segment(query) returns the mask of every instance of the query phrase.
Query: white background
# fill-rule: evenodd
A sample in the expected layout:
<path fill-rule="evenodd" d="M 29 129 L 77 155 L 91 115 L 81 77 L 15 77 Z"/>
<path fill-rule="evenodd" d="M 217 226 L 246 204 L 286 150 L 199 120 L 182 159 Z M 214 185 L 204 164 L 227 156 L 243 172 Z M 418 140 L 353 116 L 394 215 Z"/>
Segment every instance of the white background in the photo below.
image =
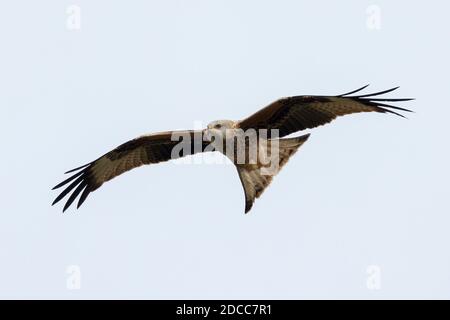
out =
<path fill-rule="evenodd" d="M 0 122 L 1 149 L 0 165 L 0 298 L 269 298 L 450 298 L 449 136 L 449 4 L 443 1 L 149 1 L 19 1 L 2 1 L 0 13 Z M 63 172 L 90 161 L 126 141 L 144 133 L 193 127 L 196 122 L 243 118 L 281 96 L 305 94 L 340 94 L 370 83 L 367 93 L 401 85 L 390 97 L 414 97 L 418 100 L 400 105 L 417 111 L 406 119 L 384 114 L 362 114 L 343 117 L 327 126 L 311 130 L 311 138 L 283 170 L 248 215 L 244 215 L 244 194 L 234 167 L 229 165 L 178 165 L 171 163 L 137 169 L 117 178 L 91 195 L 79 211 L 72 208 L 62 215 L 62 205 L 49 206 L 58 193 L 49 189 L 65 178 Z M 74 4 L 81 8 L 81 29 L 73 29 L 67 8 Z"/>

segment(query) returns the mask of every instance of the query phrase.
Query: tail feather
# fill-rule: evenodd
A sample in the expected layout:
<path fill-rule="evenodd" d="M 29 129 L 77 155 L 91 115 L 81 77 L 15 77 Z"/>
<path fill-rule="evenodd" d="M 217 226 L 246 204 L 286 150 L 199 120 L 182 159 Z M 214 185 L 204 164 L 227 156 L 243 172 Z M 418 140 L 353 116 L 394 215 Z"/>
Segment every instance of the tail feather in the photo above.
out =
<path fill-rule="evenodd" d="M 277 139 L 279 152 L 278 159 L 279 163 L 278 164 L 277 169 L 270 174 L 264 171 L 262 166 L 248 165 L 236 165 L 240 179 L 244 189 L 246 202 L 245 209 L 245 213 L 248 213 L 251 209 L 256 198 L 259 198 L 272 181 L 273 177 L 278 174 L 291 157 L 296 153 L 301 145 L 309 138 L 309 134 L 298 137 L 282 139 Z"/>

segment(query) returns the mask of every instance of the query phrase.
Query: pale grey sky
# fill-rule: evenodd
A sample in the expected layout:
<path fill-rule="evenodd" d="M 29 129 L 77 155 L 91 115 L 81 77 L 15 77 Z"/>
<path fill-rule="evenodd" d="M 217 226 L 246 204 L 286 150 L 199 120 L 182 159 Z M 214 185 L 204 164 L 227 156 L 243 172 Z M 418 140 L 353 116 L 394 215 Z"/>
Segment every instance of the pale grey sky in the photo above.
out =
<path fill-rule="evenodd" d="M 448 121 L 450 110 L 446 96 L 449 90 L 449 3 L 442 1 L 189 1 L 17 1 L 4 2 L 0 15 L 0 98 L 2 150 L 0 177 L 0 298 L 344 298 L 450 298 L 450 239 Z M 400 105 L 416 110 L 407 120 L 385 114 L 361 114 L 344 117 L 327 126 L 310 130 L 311 138 L 282 171 L 248 215 L 244 215 L 244 194 L 234 167 L 227 165 L 177 165 L 172 163 L 141 168 L 113 180 L 91 195 L 80 210 L 71 209 L 61 215 L 62 206 L 49 206 L 57 194 L 49 189 L 64 178 L 63 172 L 94 159 L 118 145 L 143 133 L 185 128 L 217 119 L 241 119 L 281 96 L 305 94 L 340 94 L 369 83 L 368 92 L 401 86 L 391 97 L 416 97 L 416 101 Z M 65 11 L 73 4 L 81 8 L 81 29 L 77 29 L 76 10 Z"/>

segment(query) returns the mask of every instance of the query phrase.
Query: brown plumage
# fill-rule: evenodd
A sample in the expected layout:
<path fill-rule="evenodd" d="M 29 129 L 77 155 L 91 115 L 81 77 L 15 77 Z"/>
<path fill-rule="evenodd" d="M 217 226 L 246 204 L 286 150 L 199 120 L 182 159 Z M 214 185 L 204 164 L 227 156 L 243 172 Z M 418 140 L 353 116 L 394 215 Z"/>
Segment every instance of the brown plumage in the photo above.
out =
<path fill-rule="evenodd" d="M 154 164 L 171 160 L 173 147 L 180 143 L 177 141 L 171 141 L 175 132 L 165 132 L 140 137 L 127 142 L 123 144 L 94 161 L 83 166 L 66 172 L 66 174 L 77 172 L 52 189 L 57 189 L 71 183 L 54 201 L 53 205 L 57 203 L 73 190 L 74 190 L 65 205 L 63 211 L 64 211 L 73 203 L 77 196 L 81 194 L 77 207 L 81 206 L 89 194 L 99 188 L 102 184 L 127 171 L 148 164 Z M 191 148 L 187 155 L 181 154 L 177 155 L 180 157 L 204 151 L 205 145 L 195 145 L 199 140 L 194 136 L 197 134 L 203 135 L 201 131 L 181 131 L 176 133 L 182 136 L 187 135 L 191 136 Z"/>
<path fill-rule="evenodd" d="M 245 193 L 245 213 L 248 213 L 251 209 L 256 199 L 260 197 L 272 181 L 273 177 L 279 172 L 289 160 L 298 150 L 300 146 L 307 141 L 310 135 L 308 134 L 294 138 L 278 139 L 279 159 L 279 166 L 276 171 L 271 174 L 262 174 L 264 173 L 261 169 L 264 167 L 269 167 L 269 165 L 264 165 L 260 163 L 256 165 L 242 164 L 235 164 Z"/>
<path fill-rule="evenodd" d="M 73 173 L 73 175 L 52 189 L 56 189 L 66 186 L 62 193 L 54 200 L 53 205 L 70 194 L 63 210 L 64 211 L 81 195 L 78 201 L 77 208 L 82 205 L 90 193 L 99 188 L 102 184 L 127 171 L 148 164 L 154 164 L 200 152 L 215 151 L 218 145 L 224 145 L 226 131 L 256 129 L 278 130 L 278 137 L 282 138 L 295 132 L 320 126 L 330 122 L 339 116 L 362 112 L 370 112 L 391 113 L 404 117 L 398 111 L 410 112 L 410 110 L 386 104 L 386 102 L 401 102 L 413 99 L 393 99 L 379 98 L 380 95 L 391 92 L 397 88 L 387 90 L 372 94 L 358 95 L 352 95 L 368 87 L 365 86 L 357 90 L 337 96 L 296 96 L 279 99 L 251 116 L 241 121 L 216 121 L 210 124 L 207 129 L 200 131 L 171 131 L 143 136 L 125 143 L 94 161 L 65 173 Z M 232 159 L 238 169 L 238 173 L 244 188 L 246 201 L 245 213 L 251 209 L 256 198 L 258 198 L 289 159 L 308 138 L 309 134 L 297 138 L 277 139 L 279 143 L 279 169 L 271 175 L 261 174 L 262 164 L 241 164 Z M 174 148 L 180 144 L 180 140 L 173 137 L 189 137 L 187 148 L 182 149 L 181 153 L 174 153 Z M 205 140 L 207 134 L 214 133 L 221 134 L 223 141 Z M 267 142 L 273 141 L 269 134 Z"/>
<path fill-rule="evenodd" d="M 397 99 L 375 98 L 378 96 L 396 90 L 398 87 L 376 93 L 356 96 L 350 95 L 362 90 L 368 86 L 365 86 L 357 90 L 337 96 L 297 96 L 282 98 L 272 103 L 251 116 L 239 122 L 239 127 L 245 130 L 250 128 L 259 129 L 279 129 L 279 138 L 295 132 L 320 126 L 329 123 L 337 117 L 353 113 L 368 112 L 392 113 L 404 117 L 393 110 L 410 112 L 410 110 L 386 104 L 382 102 L 395 102 L 408 101 L 413 99 Z"/>

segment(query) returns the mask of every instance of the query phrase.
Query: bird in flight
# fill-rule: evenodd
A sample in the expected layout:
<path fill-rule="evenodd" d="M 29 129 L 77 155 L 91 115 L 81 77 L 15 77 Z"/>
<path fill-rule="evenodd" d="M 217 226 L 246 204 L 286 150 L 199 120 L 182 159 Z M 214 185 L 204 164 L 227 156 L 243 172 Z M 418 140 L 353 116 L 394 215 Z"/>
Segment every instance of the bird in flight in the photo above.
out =
<path fill-rule="evenodd" d="M 144 165 L 160 163 L 201 152 L 219 151 L 226 155 L 236 166 L 245 194 L 245 214 L 250 211 L 256 198 L 259 198 L 275 176 L 304 142 L 309 138 L 309 134 L 290 138 L 283 138 L 293 133 L 327 124 L 339 116 L 355 113 L 370 112 L 389 113 L 404 117 L 400 112 L 412 112 L 410 110 L 394 106 L 388 103 L 414 100 L 409 98 L 386 98 L 381 96 L 397 89 L 398 87 L 371 94 L 355 95 L 367 87 L 367 85 L 356 90 L 336 96 L 318 96 L 308 95 L 286 97 L 275 101 L 244 120 L 239 121 L 223 120 L 211 122 L 205 130 L 173 131 L 150 134 L 136 138 L 121 145 L 92 162 L 69 171 L 65 174 L 72 174 L 69 178 L 55 186 L 52 190 L 67 186 L 54 201 L 52 206 L 70 194 L 64 207 L 63 212 L 79 197 L 77 208 L 81 206 L 90 194 L 108 181 L 130 170 Z"/>

